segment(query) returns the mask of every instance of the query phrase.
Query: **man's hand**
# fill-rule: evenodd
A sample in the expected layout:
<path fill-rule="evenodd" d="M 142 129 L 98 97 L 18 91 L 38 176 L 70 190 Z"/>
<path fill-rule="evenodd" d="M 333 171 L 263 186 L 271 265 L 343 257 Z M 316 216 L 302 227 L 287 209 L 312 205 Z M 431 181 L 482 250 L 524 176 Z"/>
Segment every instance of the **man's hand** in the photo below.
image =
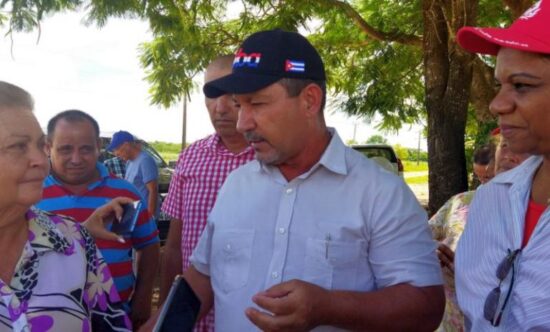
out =
<path fill-rule="evenodd" d="M 294 280 L 276 285 L 265 291 L 257 294 L 253 297 L 253 301 L 261 308 L 268 312 L 263 312 L 253 308 L 247 308 L 245 312 L 250 321 L 264 331 L 307 331 L 321 324 L 324 309 L 329 297 L 329 291 L 315 285 L 299 280 Z"/>
<path fill-rule="evenodd" d="M 107 230 L 105 226 L 112 222 L 118 222 L 121 218 L 123 213 L 123 209 L 122 205 L 131 203 L 134 201 L 127 197 L 116 197 L 106 204 L 96 209 L 82 225 L 87 229 L 94 238 L 99 238 L 105 240 L 117 241 L 123 243 L 125 242 L 123 238 L 116 234 Z"/>
<path fill-rule="evenodd" d="M 439 245 L 437 249 L 437 253 L 440 263 L 442 267 L 447 267 L 450 272 L 450 273 L 454 275 L 454 252 L 446 245 L 442 243 L 439 243 Z"/>

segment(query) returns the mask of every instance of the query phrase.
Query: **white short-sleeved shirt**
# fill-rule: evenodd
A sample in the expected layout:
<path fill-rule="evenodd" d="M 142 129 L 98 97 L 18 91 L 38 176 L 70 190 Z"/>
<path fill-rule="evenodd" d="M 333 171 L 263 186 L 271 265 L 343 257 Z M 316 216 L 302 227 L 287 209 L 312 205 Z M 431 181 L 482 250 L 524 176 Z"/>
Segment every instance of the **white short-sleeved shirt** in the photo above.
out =
<path fill-rule="evenodd" d="M 253 295 L 281 282 L 300 279 L 328 289 L 370 291 L 401 283 L 408 283 L 419 287 L 442 284 L 441 275 L 425 213 L 410 190 L 402 180 L 342 143 L 335 131 L 330 143 L 320 160 L 310 171 L 288 182 L 276 168 L 263 165 L 255 160 L 233 171 L 224 183 L 200 241 L 191 258 L 192 263 L 198 271 L 210 276 L 215 296 L 216 331 L 250 331 L 256 329 L 244 314 L 246 308 L 254 305 L 251 299 Z M 337 329 L 328 327 L 319 327 L 316 331 Z"/>
<path fill-rule="evenodd" d="M 458 302 L 465 316 L 466 327 L 473 331 L 550 331 L 550 293 L 547 288 L 550 283 L 550 227 L 546 224 L 550 222 L 549 208 L 542 214 L 528 243 L 515 260 L 516 271 L 514 284 L 509 302 L 507 304 L 499 327 L 495 328 L 484 318 L 483 309 L 486 298 L 493 288 L 498 286 L 499 281 L 496 275 L 497 266 L 507 254 L 508 249 L 512 250 L 521 249 L 527 208 L 533 177 L 542 161 L 542 157 L 531 157 L 514 169 L 499 175 L 478 189 L 470 206 L 467 223 L 463 235 L 459 241 L 455 258 L 455 278 Z M 511 272 L 500 287 L 504 297 L 511 283 Z"/>

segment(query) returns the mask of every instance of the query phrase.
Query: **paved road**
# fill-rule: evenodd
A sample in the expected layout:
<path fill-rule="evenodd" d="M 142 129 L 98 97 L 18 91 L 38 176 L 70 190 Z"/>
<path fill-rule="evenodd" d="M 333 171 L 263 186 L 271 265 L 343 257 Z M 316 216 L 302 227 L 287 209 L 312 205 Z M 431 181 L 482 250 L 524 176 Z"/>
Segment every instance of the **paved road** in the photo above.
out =
<path fill-rule="evenodd" d="M 422 205 L 427 205 L 429 196 L 428 191 L 428 183 L 423 183 L 425 184 L 409 184 L 409 186 L 414 193 L 415 195 Z M 404 175 L 404 179 L 408 178 L 424 176 L 428 175 L 428 171 L 420 171 L 416 172 L 405 172 Z"/>

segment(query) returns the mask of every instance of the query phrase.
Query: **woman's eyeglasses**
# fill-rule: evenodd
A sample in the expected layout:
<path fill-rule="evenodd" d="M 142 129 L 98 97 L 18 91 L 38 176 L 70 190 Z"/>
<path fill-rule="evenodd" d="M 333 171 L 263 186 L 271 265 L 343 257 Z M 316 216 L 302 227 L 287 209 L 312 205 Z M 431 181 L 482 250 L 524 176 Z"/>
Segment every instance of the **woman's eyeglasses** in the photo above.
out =
<path fill-rule="evenodd" d="M 485 301 L 484 308 L 484 317 L 490 322 L 492 326 L 499 326 L 502 315 L 511 294 L 514 282 L 515 274 L 515 268 L 514 264 L 517 257 L 521 251 L 521 249 L 512 250 L 508 249 L 508 253 L 500 263 L 497 268 L 496 273 L 496 277 L 498 278 L 499 282 L 498 286 L 489 293 Z M 512 271 L 510 286 L 503 301 L 502 305 L 500 305 L 501 299 L 501 285 L 508 275 Z"/>

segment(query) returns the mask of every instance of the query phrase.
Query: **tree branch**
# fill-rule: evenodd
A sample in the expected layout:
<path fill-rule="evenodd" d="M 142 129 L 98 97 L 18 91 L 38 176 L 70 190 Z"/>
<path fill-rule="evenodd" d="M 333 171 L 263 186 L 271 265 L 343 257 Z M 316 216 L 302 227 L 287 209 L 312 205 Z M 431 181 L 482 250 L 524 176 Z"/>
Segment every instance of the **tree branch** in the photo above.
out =
<path fill-rule="evenodd" d="M 402 44 L 420 47 L 422 46 L 422 38 L 415 35 L 410 35 L 394 32 L 389 33 L 380 31 L 368 24 L 363 18 L 349 3 L 338 0 L 320 0 L 330 5 L 340 8 L 344 14 L 350 18 L 362 31 L 372 38 L 379 41 L 394 42 Z"/>

